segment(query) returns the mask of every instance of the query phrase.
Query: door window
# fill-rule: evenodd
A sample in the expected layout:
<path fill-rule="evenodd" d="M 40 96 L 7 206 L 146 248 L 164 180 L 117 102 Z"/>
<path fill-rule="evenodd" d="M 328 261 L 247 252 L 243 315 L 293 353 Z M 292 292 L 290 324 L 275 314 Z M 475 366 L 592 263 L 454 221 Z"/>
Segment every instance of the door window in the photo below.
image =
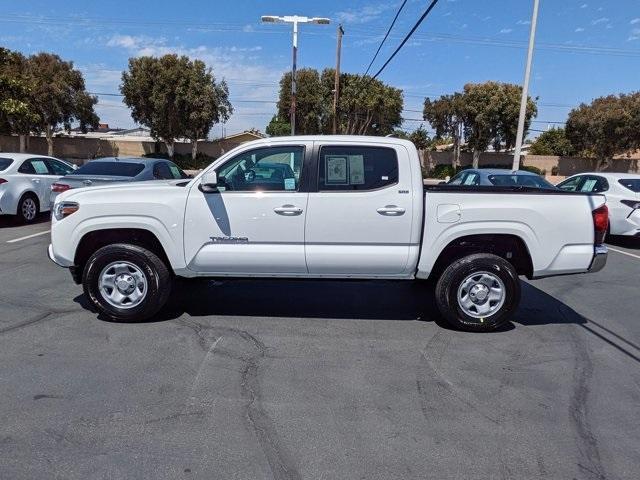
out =
<path fill-rule="evenodd" d="M 398 159 L 394 149 L 382 147 L 335 146 L 321 147 L 320 153 L 318 190 L 323 191 L 361 191 L 381 189 L 398 183 Z"/>
<path fill-rule="evenodd" d="M 49 159 L 45 159 L 50 171 L 55 175 L 63 176 L 68 174 L 74 171 L 72 167 L 62 162 L 55 160 Z"/>
<path fill-rule="evenodd" d="M 594 193 L 598 193 L 607 191 L 609 187 L 606 179 L 602 177 L 598 176 L 586 176 L 583 184 L 581 185 L 580 190 L 582 192 Z"/>
<path fill-rule="evenodd" d="M 20 173 L 36 175 L 49 175 L 50 173 L 44 160 L 42 159 L 30 159 L 23 162 L 23 164 L 19 167 L 18 172 Z"/>
<path fill-rule="evenodd" d="M 174 177 L 169 167 L 165 162 L 159 162 L 154 165 L 153 171 L 154 179 L 173 179 Z"/>
<path fill-rule="evenodd" d="M 304 153 L 304 146 L 286 146 L 284 147 L 267 147 L 244 152 L 228 161 L 216 170 L 218 178 L 218 186 L 220 190 L 233 191 L 298 191 Z"/>
<path fill-rule="evenodd" d="M 557 185 L 560 189 L 568 191 L 578 191 L 578 188 L 580 184 L 584 178 L 583 176 L 577 176 L 570 179 L 564 181 Z"/>

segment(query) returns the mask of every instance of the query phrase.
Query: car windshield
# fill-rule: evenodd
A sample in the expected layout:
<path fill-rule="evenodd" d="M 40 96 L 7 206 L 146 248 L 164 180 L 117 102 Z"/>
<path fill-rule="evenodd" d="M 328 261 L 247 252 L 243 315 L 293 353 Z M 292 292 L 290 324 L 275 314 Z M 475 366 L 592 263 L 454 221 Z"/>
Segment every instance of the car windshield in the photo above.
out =
<path fill-rule="evenodd" d="M 640 192 L 640 179 L 620 179 L 619 183 L 626 188 L 635 192 Z"/>
<path fill-rule="evenodd" d="M 0 171 L 6 170 L 12 163 L 13 161 L 12 159 L 4 158 L 0 158 Z"/>
<path fill-rule="evenodd" d="M 537 175 L 489 175 L 488 178 L 491 184 L 498 186 L 522 186 L 545 189 L 557 189 L 553 185 Z"/>
<path fill-rule="evenodd" d="M 94 175 L 109 176 L 130 177 L 134 177 L 143 171 L 145 167 L 144 164 L 116 161 L 111 162 L 105 161 L 101 161 L 97 162 L 89 162 L 71 173 L 69 175 Z"/>

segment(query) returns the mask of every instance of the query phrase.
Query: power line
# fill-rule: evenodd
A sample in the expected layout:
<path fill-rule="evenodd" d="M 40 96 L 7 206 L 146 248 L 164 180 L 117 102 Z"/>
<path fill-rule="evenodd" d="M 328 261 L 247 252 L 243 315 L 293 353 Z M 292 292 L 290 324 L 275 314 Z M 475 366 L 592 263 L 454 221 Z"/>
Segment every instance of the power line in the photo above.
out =
<path fill-rule="evenodd" d="M 387 31 L 371 61 L 366 70 L 364 76 L 368 74 L 370 69 L 377 57 L 382 47 L 387 39 L 397 20 L 401 12 L 406 4 L 408 0 L 404 0 L 396 13 L 394 18 Z"/>
<path fill-rule="evenodd" d="M 428 7 L 410 31 L 405 37 L 400 44 L 392 54 L 389 58 L 372 78 L 376 79 L 380 73 L 381 73 L 406 43 L 415 31 L 421 24 L 435 6 L 439 0 L 432 0 L 431 4 Z"/>

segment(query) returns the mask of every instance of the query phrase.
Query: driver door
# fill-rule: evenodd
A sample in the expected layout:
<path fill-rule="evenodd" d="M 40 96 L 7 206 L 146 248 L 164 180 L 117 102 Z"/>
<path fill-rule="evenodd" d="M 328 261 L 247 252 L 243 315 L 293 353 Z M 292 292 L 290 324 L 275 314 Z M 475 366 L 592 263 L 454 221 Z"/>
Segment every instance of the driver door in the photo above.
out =
<path fill-rule="evenodd" d="M 305 256 L 304 233 L 308 194 L 300 189 L 305 152 L 310 151 L 313 143 L 304 141 L 293 144 L 274 144 L 266 147 L 250 148 L 237 154 L 215 167 L 218 178 L 218 192 L 204 193 L 197 184 L 192 186 L 187 202 L 184 230 L 186 261 L 189 269 L 211 275 L 250 275 L 273 274 L 291 275 L 307 273 Z"/>

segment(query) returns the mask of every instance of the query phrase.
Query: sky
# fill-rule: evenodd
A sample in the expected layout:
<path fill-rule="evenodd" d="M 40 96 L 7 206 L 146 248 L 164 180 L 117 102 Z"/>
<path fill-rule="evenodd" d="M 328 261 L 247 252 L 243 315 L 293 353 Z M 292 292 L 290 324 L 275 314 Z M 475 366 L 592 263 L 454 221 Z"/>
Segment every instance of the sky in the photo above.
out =
<path fill-rule="evenodd" d="M 128 128 L 136 126 L 118 94 L 121 75 L 130 57 L 176 53 L 204 60 L 218 79 L 226 79 L 235 113 L 226 124 L 213 127 L 212 138 L 253 128 L 263 131 L 276 110 L 279 77 L 291 68 L 291 26 L 260 23 L 260 15 L 296 15 L 329 17 L 332 25 L 304 25 L 300 27 L 298 67 L 327 68 L 335 65 L 336 29 L 340 22 L 343 26 L 342 72 L 364 73 L 402 1 L 352 0 L 296 1 L 281 0 L 220 2 L 211 0 L 173 1 L 149 0 L 97 2 L 62 1 L 0 0 L 0 45 L 27 54 L 44 51 L 56 53 L 82 71 L 89 91 L 98 94 L 97 114 L 112 127 Z M 420 126 L 423 99 L 461 90 L 466 83 L 492 80 L 522 84 L 533 0 L 441 0 L 405 46 L 378 78 L 404 91 L 405 106 L 403 128 L 410 131 Z M 544 131 L 554 125 L 561 126 L 572 108 L 600 96 L 640 90 L 640 0 L 541 0 L 530 90 L 531 95 L 538 98 L 538 115 L 531 129 Z M 409 0 L 372 69 L 381 66 L 431 1 Z"/>

